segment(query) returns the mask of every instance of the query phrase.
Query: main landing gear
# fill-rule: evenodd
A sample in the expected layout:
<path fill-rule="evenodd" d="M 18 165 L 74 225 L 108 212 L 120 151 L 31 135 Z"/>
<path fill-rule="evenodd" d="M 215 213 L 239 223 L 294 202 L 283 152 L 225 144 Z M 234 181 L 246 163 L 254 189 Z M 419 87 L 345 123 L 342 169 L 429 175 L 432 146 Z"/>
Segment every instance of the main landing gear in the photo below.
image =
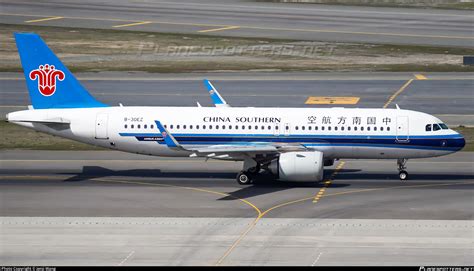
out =
<path fill-rule="evenodd" d="M 406 166 L 407 159 L 398 159 L 397 162 L 399 172 L 399 176 L 400 180 L 404 181 L 408 179 L 408 171 L 407 173 L 405 164 Z"/>
<path fill-rule="evenodd" d="M 244 163 L 244 170 L 240 172 L 237 176 L 237 182 L 241 185 L 248 185 L 252 184 L 254 179 L 259 172 L 260 172 L 260 164 L 255 162 L 256 161 L 248 159 Z"/>
<path fill-rule="evenodd" d="M 247 171 L 241 171 L 237 176 L 237 182 L 241 185 L 249 185 L 253 183 L 253 179 L 254 175 Z"/>

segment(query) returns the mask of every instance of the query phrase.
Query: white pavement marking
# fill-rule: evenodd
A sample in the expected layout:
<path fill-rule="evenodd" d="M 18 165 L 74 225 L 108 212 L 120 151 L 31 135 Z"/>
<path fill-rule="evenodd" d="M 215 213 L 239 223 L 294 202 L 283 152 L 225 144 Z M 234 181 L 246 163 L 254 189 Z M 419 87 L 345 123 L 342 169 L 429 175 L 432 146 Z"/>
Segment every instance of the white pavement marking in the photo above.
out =
<path fill-rule="evenodd" d="M 126 258 L 125 258 L 117 265 L 119 266 L 123 265 L 135 252 L 136 251 L 131 251 Z"/>
<path fill-rule="evenodd" d="M 321 251 L 318 256 L 314 262 L 313 262 L 311 266 L 315 266 L 319 260 L 322 254 L 323 254 Z"/>

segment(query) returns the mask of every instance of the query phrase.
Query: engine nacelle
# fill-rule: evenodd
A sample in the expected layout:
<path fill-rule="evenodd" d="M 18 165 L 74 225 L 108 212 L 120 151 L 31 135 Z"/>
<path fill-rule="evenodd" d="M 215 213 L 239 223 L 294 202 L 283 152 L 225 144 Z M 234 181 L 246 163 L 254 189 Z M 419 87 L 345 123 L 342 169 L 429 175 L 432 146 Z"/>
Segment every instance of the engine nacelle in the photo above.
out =
<path fill-rule="evenodd" d="M 272 161 L 269 167 L 270 171 L 274 174 L 277 175 L 280 180 L 285 181 L 314 182 L 320 182 L 323 178 L 323 168 L 324 164 L 323 157 L 323 153 L 318 151 L 309 151 L 307 152 L 289 152 L 280 154 L 279 158 Z"/>

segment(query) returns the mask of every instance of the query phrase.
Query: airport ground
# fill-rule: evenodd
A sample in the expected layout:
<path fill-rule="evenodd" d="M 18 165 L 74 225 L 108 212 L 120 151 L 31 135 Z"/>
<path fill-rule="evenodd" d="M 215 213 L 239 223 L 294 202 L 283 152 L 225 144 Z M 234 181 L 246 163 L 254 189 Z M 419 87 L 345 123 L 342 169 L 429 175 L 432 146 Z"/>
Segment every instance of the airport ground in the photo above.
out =
<path fill-rule="evenodd" d="M 459 153 L 444 157 L 409 161 L 408 167 L 412 179 L 406 182 L 398 181 L 395 161 L 344 160 L 325 171 L 325 182 L 318 184 L 284 183 L 263 179 L 250 186 L 239 186 L 234 178 L 242 163 L 232 162 L 158 158 L 114 152 L 2 151 L 0 167 L 0 220 L 2 233 L 1 262 L 10 265 L 83 265 L 86 258 L 88 264 L 99 265 L 453 265 L 473 265 L 472 252 L 474 171 L 472 165 L 474 157 L 472 152 Z"/>
<path fill-rule="evenodd" d="M 21 1 L 3 0 L 1 14 L 3 23 L 14 24 L 78 27 L 97 29 L 125 29 L 129 30 L 171 33 L 202 34 L 235 37 L 249 37 L 343 42 L 424 45 L 459 47 L 472 47 L 472 12 L 468 10 L 385 8 L 297 4 L 268 3 L 255 1 L 235 0 L 185 0 L 177 1 L 115 0 L 95 1 L 91 0 L 81 1 L 41 1 L 27 0 Z"/>
<path fill-rule="evenodd" d="M 79 151 L 83 146 L 5 125 L 1 125 L 0 160 L 0 263 L 6 265 L 384 265 L 473 265 L 474 199 L 474 152 L 467 151 L 436 158 L 408 161 L 409 180 L 402 183 L 398 178 L 395 160 L 341 160 L 326 168 L 324 182 L 307 184 L 278 182 L 264 176 L 250 186 L 239 186 L 234 179 L 242 163 L 195 159 L 149 157 L 103 150 Z M 460 64 L 463 55 L 473 54 L 472 11 L 383 8 L 267 3 L 248 1 L 187 0 L 163 2 L 139 1 L 5 1 L 0 2 L 1 71 L 0 78 L 0 114 L 25 109 L 29 100 L 11 35 L 13 29 L 40 32 L 74 71 L 94 71 L 76 75 L 93 96 L 108 104 L 131 106 L 139 105 L 212 106 L 201 79 L 209 78 L 232 106 L 344 107 L 403 108 L 426 112 L 437 116 L 453 128 L 474 126 L 473 74 Z M 276 56 L 260 48 L 257 55 L 228 56 L 221 52 L 217 54 L 184 54 L 197 62 L 167 62 L 170 56 L 154 50 L 158 37 L 166 46 L 187 44 L 219 46 L 292 45 L 299 54 L 306 42 L 323 50 L 310 57 Z M 163 66 L 119 68 L 114 72 L 102 72 L 121 63 L 135 65 L 133 61 L 161 62 Z M 99 42 L 93 43 L 77 38 L 87 34 L 92 41 L 104 36 Z M 218 57 L 220 61 L 206 62 L 199 58 Z M 152 51 L 143 43 L 136 40 L 152 41 Z M 146 51 L 137 55 L 140 46 Z M 279 64 L 266 66 L 265 62 Z"/>

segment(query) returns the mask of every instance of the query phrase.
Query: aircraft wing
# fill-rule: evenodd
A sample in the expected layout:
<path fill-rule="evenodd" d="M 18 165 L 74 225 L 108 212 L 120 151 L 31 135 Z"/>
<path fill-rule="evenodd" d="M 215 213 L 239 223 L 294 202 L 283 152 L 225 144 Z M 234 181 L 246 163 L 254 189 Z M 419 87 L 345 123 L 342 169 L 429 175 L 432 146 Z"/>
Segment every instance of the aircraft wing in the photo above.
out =
<path fill-rule="evenodd" d="M 219 93 L 208 79 L 204 79 L 204 83 L 208 91 L 213 102 L 216 107 L 230 107 L 230 106 Z"/>

